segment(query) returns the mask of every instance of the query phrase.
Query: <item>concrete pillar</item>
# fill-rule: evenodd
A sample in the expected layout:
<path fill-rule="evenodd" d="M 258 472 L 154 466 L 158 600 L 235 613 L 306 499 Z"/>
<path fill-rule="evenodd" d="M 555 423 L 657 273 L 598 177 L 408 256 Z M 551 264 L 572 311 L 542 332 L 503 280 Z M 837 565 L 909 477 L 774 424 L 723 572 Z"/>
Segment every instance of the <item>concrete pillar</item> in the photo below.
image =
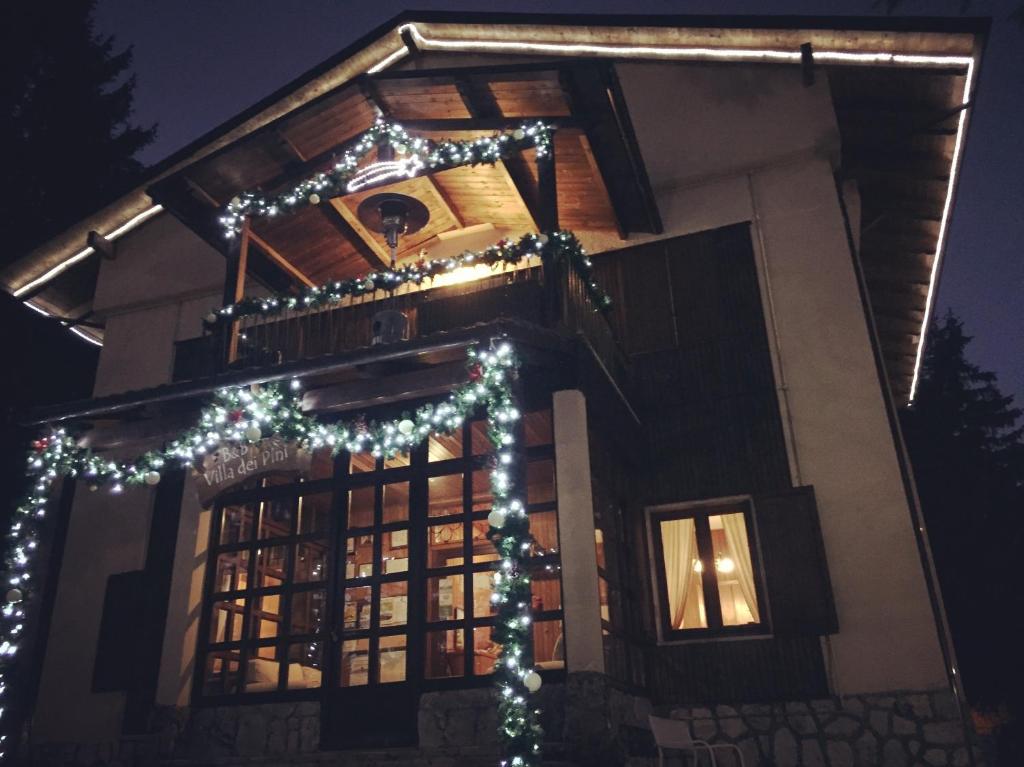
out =
<path fill-rule="evenodd" d="M 553 399 L 554 438 L 556 455 L 556 476 L 562 571 L 562 596 L 565 621 L 565 638 L 567 671 L 574 672 L 584 671 L 605 672 L 595 544 L 595 533 L 585 397 L 578 389 L 554 392 Z"/>

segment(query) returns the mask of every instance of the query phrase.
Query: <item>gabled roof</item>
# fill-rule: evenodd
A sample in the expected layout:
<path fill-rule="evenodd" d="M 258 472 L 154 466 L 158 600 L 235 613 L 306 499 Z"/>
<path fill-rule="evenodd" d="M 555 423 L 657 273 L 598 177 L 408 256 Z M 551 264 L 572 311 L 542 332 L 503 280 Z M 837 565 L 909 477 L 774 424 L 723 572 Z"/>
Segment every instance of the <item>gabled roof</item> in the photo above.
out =
<path fill-rule="evenodd" d="M 664 16 L 573 16 L 407 12 L 389 21 L 313 69 L 155 166 L 138 188 L 0 272 L 0 286 L 39 309 L 70 318 L 89 312 L 97 262 L 85 240 L 91 230 L 115 238 L 162 211 L 147 191 L 186 168 L 214 167 L 218 157 L 256 145 L 261 135 L 287 121 L 310 115 L 343 92 L 367 95 L 358 85 L 369 76 L 399 67 L 419 51 L 439 51 L 497 62 L 647 59 L 673 61 L 740 61 L 771 64 L 801 63 L 801 45 L 810 42 L 815 66 L 828 67 L 843 141 L 843 170 L 859 184 L 864 202 L 861 258 L 894 394 L 902 400 L 911 392 L 940 267 L 980 47 L 989 23 L 979 19 Z M 371 115 L 365 99 L 356 98 L 350 113 Z"/>

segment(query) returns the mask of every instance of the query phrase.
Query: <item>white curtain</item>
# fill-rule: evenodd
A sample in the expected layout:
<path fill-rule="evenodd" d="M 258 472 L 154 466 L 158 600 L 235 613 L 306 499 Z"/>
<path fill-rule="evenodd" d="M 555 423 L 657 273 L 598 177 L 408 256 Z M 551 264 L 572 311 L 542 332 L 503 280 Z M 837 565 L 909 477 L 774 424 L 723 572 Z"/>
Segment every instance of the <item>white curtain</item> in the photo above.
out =
<path fill-rule="evenodd" d="M 691 580 L 694 574 L 693 561 L 696 557 L 695 523 L 693 519 L 679 519 L 668 521 L 662 521 L 660 525 L 670 614 L 672 627 L 678 629 L 683 627 L 687 598 L 690 590 Z"/>
<path fill-rule="evenodd" d="M 734 573 L 737 578 L 741 593 L 748 606 L 754 622 L 760 622 L 748 538 L 743 514 L 737 513 L 721 515 L 728 553 L 735 565 Z"/>

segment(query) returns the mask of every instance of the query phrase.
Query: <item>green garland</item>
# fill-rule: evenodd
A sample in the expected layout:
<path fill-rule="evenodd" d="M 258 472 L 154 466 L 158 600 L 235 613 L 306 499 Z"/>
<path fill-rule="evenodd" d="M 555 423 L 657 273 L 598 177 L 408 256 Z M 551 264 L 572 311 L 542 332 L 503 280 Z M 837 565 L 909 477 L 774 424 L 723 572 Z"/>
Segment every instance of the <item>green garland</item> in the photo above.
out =
<path fill-rule="evenodd" d="M 542 732 L 529 696 L 541 686 L 541 677 L 532 666 L 533 652 L 530 583 L 527 567 L 533 541 L 518 479 L 522 472 L 516 447 L 516 428 L 521 416 L 512 387 L 520 364 L 509 342 L 496 339 L 489 349 L 470 349 L 467 359 L 467 380 L 440 403 L 425 405 L 395 420 L 369 423 L 363 421 L 322 423 L 302 412 L 299 381 L 287 386 L 276 384 L 221 389 L 212 404 L 202 410 L 197 424 L 159 449 L 127 461 L 111 461 L 81 446 L 63 427 L 33 442 L 27 472 L 35 484 L 18 505 L 10 531 L 6 562 L 7 592 L 0 619 L 0 718 L 4 710 L 2 702 L 24 629 L 26 600 L 33 596 L 32 557 L 38 549 L 53 481 L 62 476 L 86 480 L 94 490 L 103 484 L 117 494 L 127 485 L 157 485 L 166 470 L 194 466 L 223 445 L 252 443 L 271 436 L 296 441 L 301 448 L 364 453 L 386 458 L 411 450 L 433 433 L 451 434 L 479 409 L 485 408 L 494 457 L 490 480 L 494 501 L 488 517 L 491 538 L 502 559 L 493 579 L 492 599 L 497 609 L 494 637 L 503 647 L 494 671 L 506 767 L 535 767 L 540 764 Z M 0 759 L 2 755 L 7 734 L 0 735 Z"/>
<path fill-rule="evenodd" d="M 573 268 L 583 281 L 589 296 L 598 311 L 607 312 L 612 308 L 612 300 L 592 277 L 593 265 L 584 248 L 571 231 L 559 231 L 550 236 L 542 234 L 526 234 L 517 241 L 503 240 L 481 251 L 466 251 L 452 258 L 419 261 L 390 270 L 381 270 L 349 279 L 306 288 L 298 296 L 284 295 L 264 297 L 249 297 L 210 312 L 203 320 L 207 326 L 251 316 L 270 317 L 290 309 L 318 309 L 340 304 L 346 297 L 358 297 L 379 291 L 392 291 L 406 284 L 418 284 L 461 268 L 482 264 L 493 268 L 516 265 L 531 257 L 549 257 L 554 262 L 565 261 Z"/>
<path fill-rule="evenodd" d="M 525 123 L 513 130 L 467 141 L 445 140 L 438 142 L 424 138 L 414 138 L 398 123 L 378 119 L 372 127 L 360 136 L 352 149 L 348 150 L 328 169 L 300 182 L 290 189 L 269 197 L 254 191 L 243 192 L 229 202 L 220 218 L 226 237 L 232 237 L 238 233 L 245 218 L 273 217 L 286 212 L 293 212 L 307 205 L 317 205 L 324 199 L 356 191 L 352 186 L 355 181 L 365 180 L 364 186 L 376 185 L 389 179 L 411 178 L 423 169 L 438 171 L 456 167 L 493 163 L 529 148 L 536 148 L 538 157 L 546 156 L 550 151 L 553 128 L 541 122 Z M 360 170 L 359 163 L 374 147 L 383 144 L 391 145 L 399 159 Z M 361 173 L 365 174 L 362 180 L 356 177 Z"/>

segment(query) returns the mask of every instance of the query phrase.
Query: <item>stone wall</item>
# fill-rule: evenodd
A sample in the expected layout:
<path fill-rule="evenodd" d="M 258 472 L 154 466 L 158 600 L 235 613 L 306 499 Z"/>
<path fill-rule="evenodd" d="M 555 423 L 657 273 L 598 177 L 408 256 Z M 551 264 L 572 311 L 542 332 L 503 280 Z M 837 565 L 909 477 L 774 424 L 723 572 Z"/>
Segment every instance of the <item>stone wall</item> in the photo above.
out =
<path fill-rule="evenodd" d="M 563 684 L 546 684 L 537 696 L 546 735 L 545 761 L 592 767 L 647 767 L 656 764 L 656 749 L 646 720 L 650 712 L 688 721 L 694 736 L 714 744 L 734 743 L 743 752 L 747 767 L 967 767 L 969 760 L 964 734 L 952 696 L 945 692 L 896 693 L 780 703 L 674 707 L 653 707 L 646 698 L 626 693 L 599 673 L 572 673 Z M 70 765 L 123 767 L 225 765 L 246 764 L 339 767 L 492 767 L 498 761 L 497 714 L 490 688 L 426 693 L 421 696 L 418 722 L 419 748 L 320 752 L 320 707 L 316 701 L 158 710 L 150 735 L 97 745 L 50 744 L 36 748 L 34 765 Z M 720 752 L 719 765 L 729 767 L 737 763 L 728 753 Z"/>
<path fill-rule="evenodd" d="M 742 750 L 747 765 L 773 765 L 777 767 L 906 767 L 913 765 L 932 767 L 965 767 L 970 764 L 965 735 L 952 694 L 944 691 L 862 695 L 779 704 L 718 705 L 713 707 L 679 707 L 671 709 L 668 716 L 689 721 L 695 737 L 714 743 L 734 743 Z M 976 750 L 976 764 L 981 765 L 980 753 Z"/>

